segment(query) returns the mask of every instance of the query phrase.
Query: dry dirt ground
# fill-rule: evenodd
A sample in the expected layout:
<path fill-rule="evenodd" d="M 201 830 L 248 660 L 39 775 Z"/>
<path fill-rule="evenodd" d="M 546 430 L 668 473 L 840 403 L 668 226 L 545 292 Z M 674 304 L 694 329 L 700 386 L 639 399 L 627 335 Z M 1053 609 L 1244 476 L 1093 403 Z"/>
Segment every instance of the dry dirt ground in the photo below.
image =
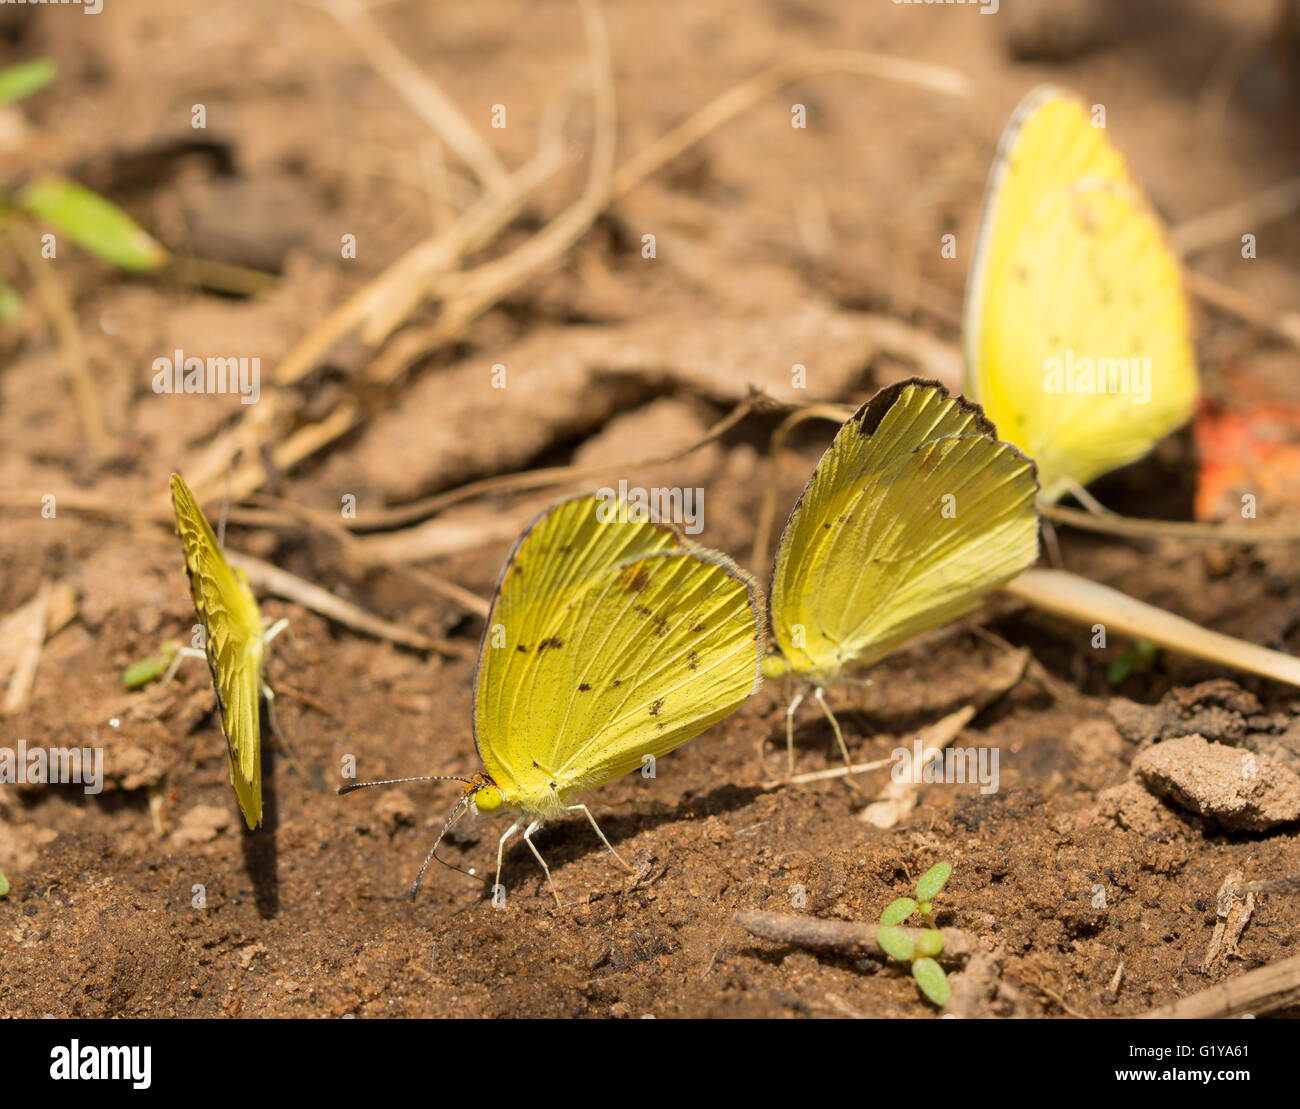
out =
<path fill-rule="evenodd" d="M 477 770 L 469 727 L 472 665 L 482 620 L 405 570 L 410 565 L 485 598 L 519 525 L 558 489 L 480 498 L 450 509 L 411 553 L 379 531 L 367 557 L 326 531 L 247 499 L 232 516 L 229 546 L 272 562 L 388 620 L 451 644 L 450 656 L 369 637 L 274 597 L 262 609 L 292 626 L 271 648 L 267 673 L 299 762 L 268 755 L 268 828 L 245 835 L 234 804 L 205 668 L 187 664 L 171 685 L 126 692 L 121 671 L 193 624 L 181 554 L 164 516 L 169 471 L 195 472 L 246 414 L 235 397 L 160 397 L 149 391 L 151 361 L 172 351 L 257 355 L 268 372 L 351 291 L 472 204 L 477 186 L 339 24 L 311 4 L 109 0 L 97 17 L 70 8 L 0 9 L 0 64 L 50 54 L 61 68 L 2 155 L 5 188 L 48 169 L 69 173 L 120 203 L 174 251 L 277 273 L 277 285 L 257 298 L 217 295 L 180 279 L 124 277 L 68 247 L 56 269 L 96 387 L 110 445 L 92 451 L 67 376 L 69 349 L 38 297 L 0 342 L 0 614 L 31 601 L 44 582 L 70 584 L 76 611 L 45 645 L 27 707 L 0 720 L 4 745 L 104 747 L 110 781 L 98 797 L 68 786 L 0 788 L 1 1015 L 109 1016 L 932 1016 L 910 979 L 873 959 L 826 956 L 753 938 L 730 922 L 736 909 L 795 910 L 827 919 L 872 921 L 936 859 L 955 863 L 939 921 L 971 932 L 999 956 L 986 1011 L 1044 1017 L 1130 1015 L 1295 952 L 1300 893 L 1263 893 L 1231 956 L 1206 961 L 1225 877 L 1266 880 L 1300 874 L 1295 827 L 1234 833 L 1123 791 L 1142 735 L 1116 727 L 1116 697 L 1148 705 L 1225 672 L 1166 653 L 1114 688 L 1105 671 L 1131 644 L 1092 649 L 1089 633 L 997 598 L 975 619 L 877 666 L 870 685 L 832 690 L 855 759 L 874 759 L 980 693 L 1013 645 L 1033 656 L 1025 677 L 973 718 L 958 743 L 1000 750 L 1000 790 L 930 785 L 901 825 L 884 831 L 858 818 L 885 778 L 763 790 L 783 766 L 785 691 L 771 682 L 741 710 L 666 760 L 588 797 L 609 838 L 640 872 L 624 874 L 579 819 L 554 824 L 538 838 L 565 904 L 559 910 L 521 843 L 506 855 L 504 911 L 464 874 L 432 866 L 415 905 L 403 895 L 455 796 L 453 783 L 336 796 L 347 757 L 364 777 Z M 263 491 L 331 518 L 349 493 L 362 514 L 516 469 L 656 456 L 693 441 L 747 390 L 809 366 L 808 399 L 858 403 L 881 385 L 934 365 L 877 336 L 881 318 L 952 349 L 984 180 L 1001 126 L 1023 93 L 1045 79 L 1106 102 L 1110 130 L 1173 227 L 1295 173 L 1298 71 L 1269 36 L 1277 9 L 1263 0 L 1181 3 L 943 7 L 804 0 L 606 1 L 618 123 L 616 165 L 735 84 L 783 60 L 818 50 L 873 50 L 956 68 L 972 81 L 966 100 L 848 73 L 817 74 L 761 99 L 610 205 L 573 247 L 384 384 L 365 383 L 372 350 L 353 338 L 335 344 L 292 389 L 297 431 L 349 401 L 358 407 L 350 431 L 276 473 Z M 388 37 L 441 86 L 507 168 L 531 158 L 548 112 L 564 111 L 564 162 L 474 263 L 522 245 L 583 190 L 593 139 L 586 48 L 577 4 L 497 0 L 425 4 L 395 0 L 373 8 Z M 1283 650 L 1300 651 L 1300 557 L 1285 547 L 1226 550 L 1170 541 L 1132 543 L 1062 531 L 1065 565 L 1217 629 Z M 704 542 L 749 561 L 774 415 L 758 413 L 685 461 L 608 477 L 707 489 Z M 1300 402 L 1296 348 L 1199 305 L 1198 346 L 1207 396 Z M 1259 259 L 1244 265 L 1235 238 L 1206 248 L 1193 264 L 1264 306 L 1300 301 L 1300 227 L 1263 223 Z M 1192 436 L 1185 432 L 1095 491 L 1117 511 L 1188 519 L 1195 482 Z M 1236 714 L 1285 738 L 1300 701 L 1294 689 L 1239 677 L 1259 701 Z M 456 834 L 448 856 L 463 867 L 491 868 L 500 823 L 484 818 Z M 830 425 L 806 425 L 785 470 L 784 512 L 830 437 Z M 829 728 L 807 708 L 797 731 L 800 770 L 837 766 Z M 5 278 L 27 290 L 21 265 L 1 255 Z M 505 391 L 487 386 L 496 363 L 512 375 Z M 940 257 L 942 234 L 957 235 L 958 259 Z M 339 258 L 345 234 L 358 239 L 356 260 Z M 808 128 L 791 128 L 793 104 L 806 106 Z"/>

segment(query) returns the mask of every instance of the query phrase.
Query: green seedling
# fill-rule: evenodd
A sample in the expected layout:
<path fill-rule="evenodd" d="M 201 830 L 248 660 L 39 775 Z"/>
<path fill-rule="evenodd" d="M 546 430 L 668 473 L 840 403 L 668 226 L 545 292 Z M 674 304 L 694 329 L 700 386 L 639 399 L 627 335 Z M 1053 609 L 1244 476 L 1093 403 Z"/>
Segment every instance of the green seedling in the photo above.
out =
<path fill-rule="evenodd" d="M 10 231 L 28 231 L 27 235 L 14 235 L 15 242 L 24 243 L 30 236 L 30 228 L 44 226 L 124 271 L 155 271 L 170 261 L 168 251 L 114 204 L 82 185 L 62 177 L 47 176 L 31 182 L 15 194 L 0 186 L 0 239 Z M 0 106 L 15 102 L 40 91 L 56 76 L 55 64 L 49 59 L 37 59 L 0 70 Z M 0 323 L 13 321 L 21 313 L 22 301 L 19 293 L 0 278 Z M 42 244 L 35 264 L 44 264 L 47 255 Z"/>
<path fill-rule="evenodd" d="M 162 677 L 177 655 L 178 645 L 173 641 L 166 641 L 160 645 L 157 656 L 134 663 L 123 672 L 122 679 L 124 686 L 129 690 L 140 688 Z"/>
<path fill-rule="evenodd" d="M 5 104 L 31 95 L 47 85 L 56 76 L 56 67 L 51 59 L 37 59 L 0 70 L 0 104 Z"/>
<path fill-rule="evenodd" d="M 73 181 L 58 176 L 48 176 L 34 181 L 23 189 L 16 198 L 16 207 L 33 220 L 51 226 L 84 249 L 123 270 L 139 272 L 158 269 L 168 261 L 168 252 L 117 206 L 93 191 Z"/>
<path fill-rule="evenodd" d="M 10 886 L 7 878 L 2 871 L 0 874 L 0 898 L 6 897 L 10 891 Z"/>
<path fill-rule="evenodd" d="M 0 281 L 0 323 L 10 323 L 17 319 L 21 313 L 22 307 L 22 298 L 12 287 Z"/>
<path fill-rule="evenodd" d="M 1107 681 L 1113 687 L 1121 685 L 1127 678 L 1136 673 L 1145 673 L 1150 670 L 1158 654 L 1159 648 L 1154 644 L 1140 639 L 1128 650 L 1110 664 L 1107 670 Z"/>
<path fill-rule="evenodd" d="M 891 957 L 910 964 L 913 977 L 926 997 L 938 1007 L 945 1006 L 952 992 L 945 973 L 937 961 L 944 948 L 943 935 L 932 922 L 933 901 L 949 879 L 953 868 L 951 862 L 940 862 L 925 872 L 917 882 L 915 898 L 907 897 L 896 899 L 882 912 L 877 933 L 877 943 Z M 915 939 L 904 930 L 902 925 L 919 911 L 928 927 Z"/>

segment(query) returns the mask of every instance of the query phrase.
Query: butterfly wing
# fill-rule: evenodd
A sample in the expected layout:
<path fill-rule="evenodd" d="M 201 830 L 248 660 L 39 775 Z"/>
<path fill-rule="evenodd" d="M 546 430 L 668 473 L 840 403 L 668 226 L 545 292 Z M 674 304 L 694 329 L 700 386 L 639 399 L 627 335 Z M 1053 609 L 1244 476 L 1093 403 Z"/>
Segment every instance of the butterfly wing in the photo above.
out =
<path fill-rule="evenodd" d="M 245 577 L 230 567 L 203 513 L 182 479 L 173 473 L 171 483 L 178 533 L 182 540 L 194 607 L 204 629 L 205 652 L 218 702 L 227 749 L 230 778 L 248 827 L 257 828 L 262 819 L 260 718 L 263 642 L 259 608 Z"/>
<path fill-rule="evenodd" d="M 653 523 L 600 518 L 602 502 L 596 496 L 581 496 L 560 503 L 537 519 L 516 545 L 499 582 L 482 647 L 475 684 L 475 738 L 484 763 L 511 806 L 550 816 L 581 790 L 608 781 L 676 748 L 740 705 L 756 687 L 760 654 L 757 587 L 725 557 L 690 545 L 669 528 Z"/>
<path fill-rule="evenodd" d="M 912 638 L 974 608 L 982 595 L 1034 563 L 1037 556 L 1036 484 L 1033 464 L 997 435 L 976 405 L 949 394 L 939 383 L 911 380 L 882 390 L 843 425 L 800 497 L 781 538 L 772 580 L 772 631 L 789 671 L 819 684 L 831 680 L 850 664 L 866 666 Z"/>
<path fill-rule="evenodd" d="M 1025 98 L 1004 133 L 990 180 L 967 292 L 964 329 L 967 388 L 1005 437 L 1035 458 L 1045 498 L 1051 500 L 1143 455 L 1190 417 L 1198 393 L 1188 309 L 1177 260 L 1168 246 L 1160 222 L 1129 175 L 1122 158 L 1076 98 L 1045 87 Z"/>

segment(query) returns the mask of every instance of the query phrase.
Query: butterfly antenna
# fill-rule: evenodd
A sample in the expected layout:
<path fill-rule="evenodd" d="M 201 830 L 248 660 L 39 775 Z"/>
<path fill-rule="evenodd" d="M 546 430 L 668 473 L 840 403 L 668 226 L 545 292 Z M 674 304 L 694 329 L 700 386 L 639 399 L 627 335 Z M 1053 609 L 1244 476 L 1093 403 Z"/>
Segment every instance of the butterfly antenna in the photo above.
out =
<path fill-rule="evenodd" d="M 478 881 L 477 876 L 436 855 L 436 851 L 444 836 L 467 809 L 472 795 L 468 790 L 461 797 L 449 815 L 408 891 L 408 898 L 414 903 L 424 874 L 430 862 L 435 860 Z"/>
<path fill-rule="evenodd" d="M 456 781 L 466 784 L 471 784 L 471 779 L 455 776 L 421 776 L 382 780 L 378 780 L 346 783 L 337 787 L 338 794 L 343 795 L 362 788 L 427 781 Z"/>
<path fill-rule="evenodd" d="M 218 520 L 217 537 L 218 545 L 224 548 L 225 533 L 234 475 L 237 465 L 242 454 L 242 447 L 232 456 L 228 471 L 227 483 Z"/>
<path fill-rule="evenodd" d="M 414 901 L 424 874 L 430 862 L 435 859 L 445 866 L 478 880 L 476 875 L 436 855 L 436 851 L 442 839 L 467 808 L 474 791 L 468 789 L 462 795 L 444 824 L 408 892 L 409 899 Z M 455 776 L 430 775 L 391 779 L 347 783 L 338 787 L 337 792 L 341 795 L 368 787 L 429 781 L 456 781 L 472 787 L 476 780 Z"/>

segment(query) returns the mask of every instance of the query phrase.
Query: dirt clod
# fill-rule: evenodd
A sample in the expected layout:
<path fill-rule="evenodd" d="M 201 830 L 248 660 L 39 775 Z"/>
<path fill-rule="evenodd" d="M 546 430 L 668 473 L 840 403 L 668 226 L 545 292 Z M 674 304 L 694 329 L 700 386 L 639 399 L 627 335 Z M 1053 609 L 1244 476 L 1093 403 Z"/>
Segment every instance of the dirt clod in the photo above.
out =
<path fill-rule="evenodd" d="M 1103 791 L 1098 795 L 1095 813 L 1098 819 L 1111 822 L 1117 826 L 1149 836 L 1174 833 L 1181 829 L 1182 823 L 1171 809 L 1137 780 L 1131 779 Z"/>
<path fill-rule="evenodd" d="M 179 847 L 213 841 L 232 824 L 232 818 L 227 808 L 211 805 L 199 804 L 186 812 L 170 836 L 172 844 Z"/>
<path fill-rule="evenodd" d="M 1149 789 L 1189 811 L 1207 816 L 1226 829 L 1260 831 L 1300 819 L 1300 778 L 1270 757 L 1211 742 L 1198 735 L 1172 739 L 1153 745 L 1134 759 L 1133 769 Z"/>
<path fill-rule="evenodd" d="M 1196 734 L 1212 742 L 1238 743 L 1247 734 L 1253 717 L 1261 712 L 1259 700 L 1232 681 L 1220 679 L 1172 690 L 1156 706 L 1141 704 L 1121 698 L 1114 698 L 1109 705 L 1109 712 L 1121 734 L 1130 741 L 1143 745 L 1157 740 Z"/>

